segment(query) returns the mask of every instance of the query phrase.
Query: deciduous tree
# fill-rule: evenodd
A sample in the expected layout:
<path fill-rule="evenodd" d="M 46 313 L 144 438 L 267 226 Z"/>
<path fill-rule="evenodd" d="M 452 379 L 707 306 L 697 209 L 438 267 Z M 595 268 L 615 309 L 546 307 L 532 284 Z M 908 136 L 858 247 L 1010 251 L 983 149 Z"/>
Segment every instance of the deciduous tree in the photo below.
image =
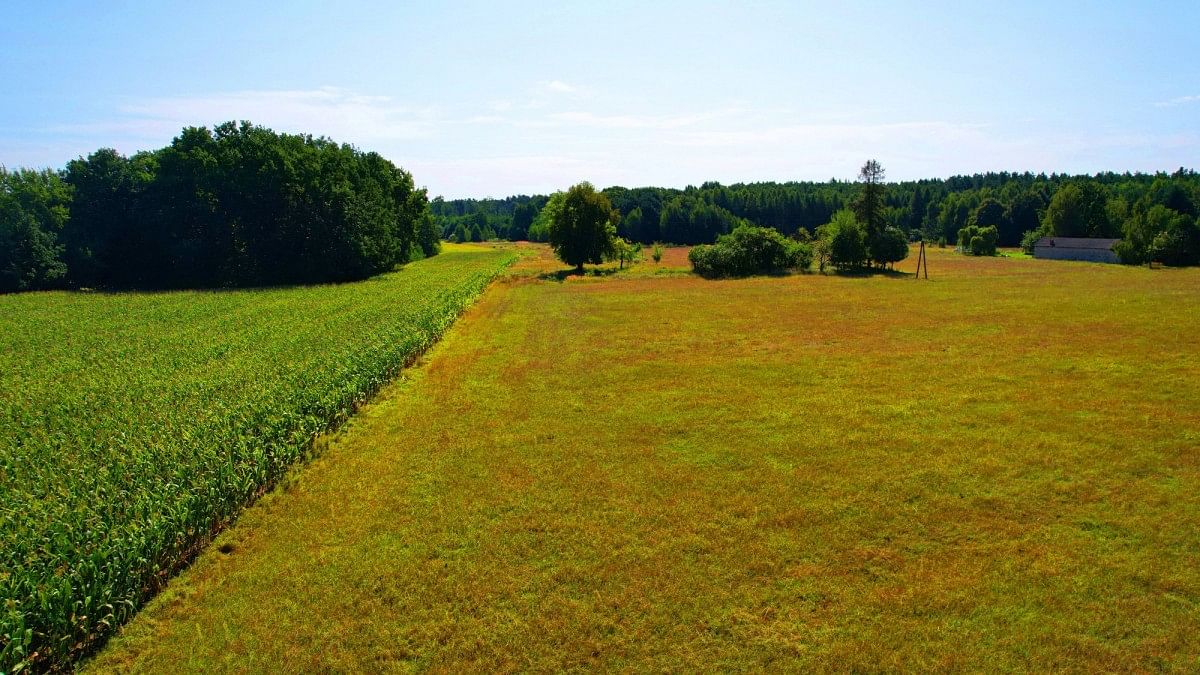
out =
<path fill-rule="evenodd" d="M 606 196 L 599 192 L 589 183 L 583 182 L 572 187 L 564 194 L 560 210 L 553 214 L 549 226 L 549 243 L 562 261 L 575 267 L 578 273 L 582 274 L 584 263 L 599 264 L 612 253 L 616 234 L 616 223 L 619 217 Z"/>
<path fill-rule="evenodd" d="M 25 170 L 10 172 L 0 166 L 0 292 L 47 289 L 61 286 L 65 281 L 66 266 L 62 258 L 63 250 L 59 238 L 69 213 L 70 189 L 56 172 Z"/>
<path fill-rule="evenodd" d="M 1110 237 L 1116 235 L 1116 231 L 1109 222 L 1107 210 L 1107 196 L 1102 186 L 1092 181 L 1076 181 L 1065 185 L 1056 192 L 1048 205 L 1044 218 L 1044 224 L 1049 234 L 1060 237 Z"/>

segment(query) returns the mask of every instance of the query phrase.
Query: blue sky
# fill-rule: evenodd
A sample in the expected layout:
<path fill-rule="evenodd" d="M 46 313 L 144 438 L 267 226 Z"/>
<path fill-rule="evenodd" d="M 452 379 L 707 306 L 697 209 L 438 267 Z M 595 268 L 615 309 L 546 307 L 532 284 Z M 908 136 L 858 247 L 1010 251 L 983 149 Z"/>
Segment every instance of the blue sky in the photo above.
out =
<path fill-rule="evenodd" d="M 413 173 L 417 183 L 448 197 L 545 192 L 585 179 L 597 184 L 684 186 L 689 183 L 852 178 L 863 159 L 878 158 L 894 180 L 993 170 L 1083 172 L 1196 168 L 1200 146 L 1200 2 L 707 3 L 703 2 L 478 3 L 324 2 L 47 2 L 0 6 L 0 78 L 5 93 L 0 110 L 0 165 L 61 167 L 70 159 L 106 145 L 127 153 L 166 145 L 181 127 L 243 118 L 283 131 L 304 131 L 378 151 Z"/>

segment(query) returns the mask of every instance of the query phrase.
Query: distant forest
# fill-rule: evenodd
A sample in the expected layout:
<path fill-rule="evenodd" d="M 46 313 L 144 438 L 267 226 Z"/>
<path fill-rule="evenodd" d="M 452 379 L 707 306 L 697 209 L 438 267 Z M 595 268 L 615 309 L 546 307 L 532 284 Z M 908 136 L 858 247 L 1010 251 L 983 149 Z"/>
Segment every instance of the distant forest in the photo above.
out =
<path fill-rule="evenodd" d="M 1167 227 L 1147 220 L 1182 217 L 1187 223 L 1183 236 L 1193 236 L 1200 209 L 1200 174 L 1182 168 L 1172 174 L 1101 173 L 1091 176 L 1002 172 L 892 183 L 886 185 L 886 224 L 899 228 L 912 240 L 956 243 L 959 231 L 969 225 L 996 227 L 999 246 L 1016 247 L 1028 233 L 1134 239 Z M 825 182 L 752 183 L 727 185 L 711 182 L 683 189 L 610 187 L 603 190 L 621 215 L 618 234 L 626 239 L 647 244 L 657 242 L 692 245 L 711 242 L 743 222 L 773 228 L 789 236 L 804 230 L 810 234 L 853 201 L 860 187 L 854 181 Z M 430 208 L 444 238 L 453 240 L 520 239 L 543 240 L 537 217 L 548 196 L 520 196 L 497 199 L 433 199 Z M 1192 242 L 1190 247 L 1200 250 L 1200 242 Z"/>

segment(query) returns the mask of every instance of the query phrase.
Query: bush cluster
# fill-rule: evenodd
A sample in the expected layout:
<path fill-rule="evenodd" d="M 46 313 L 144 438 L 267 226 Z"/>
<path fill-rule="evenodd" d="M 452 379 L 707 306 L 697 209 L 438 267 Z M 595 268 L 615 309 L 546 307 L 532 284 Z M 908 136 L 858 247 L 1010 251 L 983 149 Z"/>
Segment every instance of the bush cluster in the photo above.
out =
<path fill-rule="evenodd" d="M 979 256 L 993 256 L 997 254 L 998 232 L 996 226 L 985 226 L 969 225 L 959 230 L 958 248 L 964 253 Z"/>
<path fill-rule="evenodd" d="M 813 251 L 810 244 L 790 240 L 772 228 L 766 228 L 749 225 L 741 225 L 728 234 L 720 236 L 715 244 L 695 246 L 689 253 L 689 259 L 696 273 L 709 278 L 749 276 L 755 274 L 778 272 L 796 268 L 807 269 L 813 262 Z"/>
<path fill-rule="evenodd" d="M 834 213 L 830 222 L 818 228 L 816 234 L 816 249 L 819 267 L 822 273 L 828 263 L 841 269 L 857 269 L 873 263 L 881 267 L 889 266 L 906 258 L 909 252 L 907 238 L 902 231 L 894 227 L 885 227 L 872 234 L 850 209 L 844 209 Z"/>
<path fill-rule="evenodd" d="M 1142 212 L 1137 213 L 1125 224 L 1125 238 L 1115 246 L 1114 250 L 1123 262 L 1130 264 L 1143 264 L 1154 261 L 1174 266 L 1187 266 L 1200 264 L 1200 220 L 1162 205 L 1154 205 Z"/>

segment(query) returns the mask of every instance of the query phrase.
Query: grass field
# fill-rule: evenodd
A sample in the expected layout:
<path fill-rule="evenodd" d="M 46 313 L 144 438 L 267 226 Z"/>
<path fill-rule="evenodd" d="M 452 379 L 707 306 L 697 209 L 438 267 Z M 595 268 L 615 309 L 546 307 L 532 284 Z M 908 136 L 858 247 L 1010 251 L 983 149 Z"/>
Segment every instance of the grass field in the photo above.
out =
<path fill-rule="evenodd" d="M 0 599 L 0 672 L 32 662 L 37 667 L 61 665 L 126 618 L 219 528 L 309 449 L 314 436 L 343 420 L 355 407 L 438 337 L 513 256 L 511 252 L 464 246 L 375 279 L 351 284 L 240 291 L 99 294 L 87 293 L 36 293 L 0 297 Z"/>
<path fill-rule="evenodd" d="M 349 424 L 323 455 L 253 507 L 89 664 L 94 671 L 555 670 L 593 667 L 614 670 L 1199 670 L 1200 639 L 1200 270 L 1158 270 L 1005 258 L 969 259 L 936 249 L 930 253 L 931 278 L 804 276 L 708 282 L 644 264 L 630 273 L 557 281 L 544 257 L 528 258 L 506 283 L 492 288 L 426 357 Z"/>

